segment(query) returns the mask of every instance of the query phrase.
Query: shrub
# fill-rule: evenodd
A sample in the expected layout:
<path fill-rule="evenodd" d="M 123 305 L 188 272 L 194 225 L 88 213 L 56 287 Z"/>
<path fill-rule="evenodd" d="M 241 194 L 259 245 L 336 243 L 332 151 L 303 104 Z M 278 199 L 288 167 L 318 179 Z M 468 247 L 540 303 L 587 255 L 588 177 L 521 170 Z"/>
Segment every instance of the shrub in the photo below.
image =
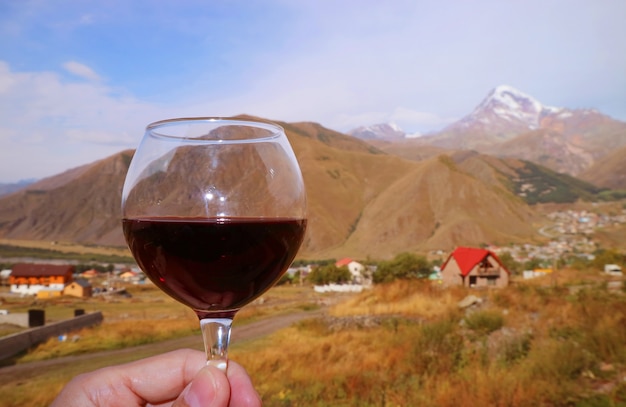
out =
<path fill-rule="evenodd" d="M 493 310 L 486 310 L 484 311 L 478 311 L 470 314 L 464 318 L 464 322 L 469 329 L 481 334 L 488 334 L 501 328 L 504 324 L 504 318 L 500 312 Z"/>
<path fill-rule="evenodd" d="M 323 285 L 331 283 L 346 283 L 351 281 L 351 275 L 347 267 L 337 267 L 333 264 L 327 264 L 316 268 L 308 275 L 308 280 L 314 284 L 319 285 Z"/>
<path fill-rule="evenodd" d="M 431 270 L 430 264 L 425 257 L 416 255 L 409 253 L 401 253 L 394 258 L 393 260 L 381 262 L 373 276 L 373 281 L 376 283 L 385 283 L 393 281 L 397 279 L 403 279 L 426 278 L 430 274 Z"/>
<path fill-rule="evenodd" d="M 462 359 L 463 343 L 463 339 L 457 329 L 456 321 L 444 319 L 429 323 L 424 324 L 420 330 L 420 334 L 416 339 L 410 360 L 415 360 L 415 368 L 424 374 L 435 375 L 442 373 L 450 373 L 455 371 Z"/>

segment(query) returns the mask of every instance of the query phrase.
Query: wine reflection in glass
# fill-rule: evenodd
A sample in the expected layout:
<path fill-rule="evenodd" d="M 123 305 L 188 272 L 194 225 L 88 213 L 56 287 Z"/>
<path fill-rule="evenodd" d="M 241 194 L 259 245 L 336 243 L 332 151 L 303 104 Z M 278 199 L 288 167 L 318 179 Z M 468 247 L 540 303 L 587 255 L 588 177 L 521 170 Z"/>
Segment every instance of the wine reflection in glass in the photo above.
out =
<path fill-rule="evenodd" d="M 156 286 L 175 299 L 193 309 L 199 318 L 207 356 L 207 363 L 226 371 L 232 320 L 238 310 L 268 290 L 285 272 L 293 260 L 303 240 L 306 227 L 306 197 L 302 176 L 294 153 L 282 128 L 274 124 L 240 119 L 210 118 L 189 118 L 159 121 L 147 126 L 144 136 L 132 159 L 125 181 L 122 196 L 123 231 L 129 247 L 139 266 Z"/>

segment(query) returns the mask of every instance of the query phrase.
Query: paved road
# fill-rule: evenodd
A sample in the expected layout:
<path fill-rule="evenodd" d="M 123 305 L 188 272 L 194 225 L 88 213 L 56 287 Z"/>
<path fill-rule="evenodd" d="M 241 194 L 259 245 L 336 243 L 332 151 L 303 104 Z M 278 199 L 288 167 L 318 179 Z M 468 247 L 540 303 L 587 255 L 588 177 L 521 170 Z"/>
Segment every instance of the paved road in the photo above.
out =
<path fill-rule="evenodd" d="M 181 348 L 203 349 L 201 335 L 194 335 L 156 343 L 121 349 L 86 354 L 20 364 L 0 368 L 0 383 L 11 377 L 20 376 L 27 376 L 43 370 L 48 371 L 53 371 L 78 362 L 85 365 L 90 361 L 100 361 L 109 359 L 118 360 L 120 356 L 128 355 L 128 360 L 137 359 Z M 232 330 L 231 339 L 232 343 L 261 337 L 272 333 L 280 329 L 285 328 L 301 320 L 318 316 L 322 314 L 322 310 L 307 312 L 301 312 L 275 316 L 248 324 L 239 327 L 235 322 Z"/>

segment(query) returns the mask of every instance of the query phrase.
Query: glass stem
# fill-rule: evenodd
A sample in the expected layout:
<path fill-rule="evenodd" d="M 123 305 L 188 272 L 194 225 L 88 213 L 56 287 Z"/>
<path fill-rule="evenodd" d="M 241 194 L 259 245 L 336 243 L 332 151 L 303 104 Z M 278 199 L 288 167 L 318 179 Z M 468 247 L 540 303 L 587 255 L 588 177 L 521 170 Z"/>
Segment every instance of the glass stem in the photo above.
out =
<path fill-rule="evenodd" d="M 232 318 L 206 318 L 200 320 L 200 324 L 207 358 L 207 365 L 214 366 L 225 372 L 228 364 L 227 355 L 231 332 Z"/>

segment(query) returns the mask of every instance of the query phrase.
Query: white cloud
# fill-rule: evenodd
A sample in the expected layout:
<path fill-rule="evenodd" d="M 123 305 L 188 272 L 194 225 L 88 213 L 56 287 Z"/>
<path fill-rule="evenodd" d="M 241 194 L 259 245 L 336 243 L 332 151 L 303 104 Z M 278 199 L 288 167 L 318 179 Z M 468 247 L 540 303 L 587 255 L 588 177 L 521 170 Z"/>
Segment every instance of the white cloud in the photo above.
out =
<path fill-rule="evenodd" d="M 63 66 L 67 71 L 75 75 L 91 81 L 98 81 L 102 78 L 93 70 L 89 67 L 85 65 L 75 61 L 69 61 L 65 63 L 64 62 Z"/>
<path fill-rule="evenodd" d="M 0 180 L 5 181 L 45 177 L 107 156 L 127 148 L 135 148 L 141 139 L 146 123 L 166 117 L 160 107 L 139 101 L 124 93 L 108 87 L 99 82 L 67 82 L 56 72 L 13 72 L 7 63 L 0 61 L 0 143 Z"/>

